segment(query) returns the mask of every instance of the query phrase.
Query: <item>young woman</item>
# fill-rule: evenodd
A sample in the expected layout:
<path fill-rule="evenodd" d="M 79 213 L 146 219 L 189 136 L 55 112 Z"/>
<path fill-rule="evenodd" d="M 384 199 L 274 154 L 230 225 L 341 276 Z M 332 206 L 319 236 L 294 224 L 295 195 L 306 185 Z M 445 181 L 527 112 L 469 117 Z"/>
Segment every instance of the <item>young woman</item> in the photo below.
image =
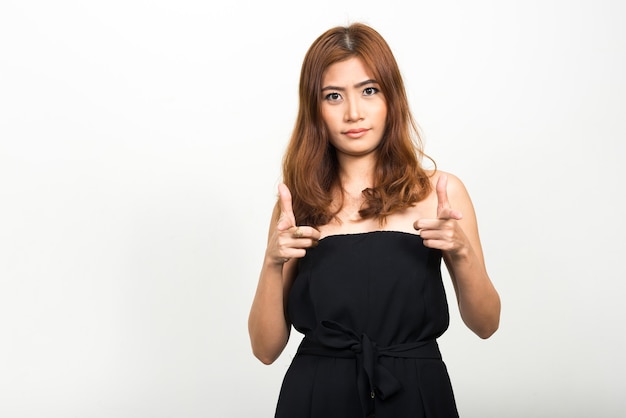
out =
<path fill-rule="evenodd" d="M 408 417 L 458 417 L 450 381 L 435 340 L 448 328 L 449 314 L 440 269 L 442 257 L 452 279 L 460 312 L 465 324 L 481 338 L 489 338 L 499 326 L 500 299 L 486 271 L 473 206 L 463 183 L 454 175 L 436 170 L 425 170 L 420 163 L 424 156 L 397 63 L 386 41 L 373 29 L 360 23 L 328 30 L 313 42 L 303 61 L 299 92 L 299 113 L 283 164 L 283 180 L 269 230 L 266 253 L 249 319 L 249 330 L 253 352 L 263 363 L 270 364 L 280 355 L 289 338 L 291 325 L 305 336 L 284 379 L 275 417 L 297 418 Z"/>

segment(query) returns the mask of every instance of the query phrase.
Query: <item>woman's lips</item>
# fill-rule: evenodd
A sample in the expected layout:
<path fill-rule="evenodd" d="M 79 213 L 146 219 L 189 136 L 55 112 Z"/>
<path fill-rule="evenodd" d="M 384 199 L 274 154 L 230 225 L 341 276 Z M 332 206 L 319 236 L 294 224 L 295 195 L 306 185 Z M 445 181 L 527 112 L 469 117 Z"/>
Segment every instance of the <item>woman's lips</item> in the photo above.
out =
<path fill-rule="evenodd" d="M 344 132 L 344 136 L 345 135 L 351 138 L 356 139 L 361 137 L 367 133 L 368 129 L 362 128 L 360 129 L 352 129 Z"/>

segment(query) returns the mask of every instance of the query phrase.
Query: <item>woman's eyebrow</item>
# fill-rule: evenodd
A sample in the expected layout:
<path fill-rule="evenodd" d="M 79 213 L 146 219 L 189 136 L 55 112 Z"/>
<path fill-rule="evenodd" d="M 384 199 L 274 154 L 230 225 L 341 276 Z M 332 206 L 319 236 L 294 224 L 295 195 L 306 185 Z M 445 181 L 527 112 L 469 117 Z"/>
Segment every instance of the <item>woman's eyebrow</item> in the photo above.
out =
<path fill-rule="evenodd" d="M 354 85 L 354 88 L 358 88 L 369 84 L 378 84 L 376 80 L 372 79 L 369 79 L 358 83 Z M 341 87 L 333 86 L 327 86 L 322 88 L 322 91 L 331 90 L 345 91 L 345 88 Z"/>

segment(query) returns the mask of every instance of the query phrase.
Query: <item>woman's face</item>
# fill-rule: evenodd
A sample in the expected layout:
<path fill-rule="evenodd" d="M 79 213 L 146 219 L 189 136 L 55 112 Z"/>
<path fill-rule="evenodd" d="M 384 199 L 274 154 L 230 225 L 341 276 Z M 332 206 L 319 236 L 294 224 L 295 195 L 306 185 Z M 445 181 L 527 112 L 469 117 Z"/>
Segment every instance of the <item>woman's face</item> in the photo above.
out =
<path fill-rule="evenodd" d="M 328 67 L 323 77 L 322 84 L 322 118 L 330 134 L 330 141 L 337 150 L 337 152 L 352 156 L 360 156 L 370 154 L 378 148 L 384 134 L 387 114 L 387 105 L 378 83 L 359 58 L 352 58 L 336 63 Z"/>

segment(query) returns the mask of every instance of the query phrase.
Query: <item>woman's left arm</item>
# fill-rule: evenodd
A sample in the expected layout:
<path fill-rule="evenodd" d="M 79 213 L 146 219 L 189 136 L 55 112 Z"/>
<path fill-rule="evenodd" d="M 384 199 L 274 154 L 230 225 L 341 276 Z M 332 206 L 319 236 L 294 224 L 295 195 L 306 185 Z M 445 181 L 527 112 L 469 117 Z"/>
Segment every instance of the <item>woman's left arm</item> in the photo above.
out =
<path fill-rule="evenodd" d="M 456 294 L 461 317 L 466 325 L 481 338 L 487 339 L 498 329 L 501 305 L 499 296 L 487 273 L 478 231 L 476 216 L 470 197 L 463 183 L 455 176 L 445 173 L 440 173 L 436 183 L 437 207 L 437 219 L 420 219 L 414 223 L 414 228 L 420 231 L 425 246 L 442 250 L 443 258 L 450 274 Z"/>

